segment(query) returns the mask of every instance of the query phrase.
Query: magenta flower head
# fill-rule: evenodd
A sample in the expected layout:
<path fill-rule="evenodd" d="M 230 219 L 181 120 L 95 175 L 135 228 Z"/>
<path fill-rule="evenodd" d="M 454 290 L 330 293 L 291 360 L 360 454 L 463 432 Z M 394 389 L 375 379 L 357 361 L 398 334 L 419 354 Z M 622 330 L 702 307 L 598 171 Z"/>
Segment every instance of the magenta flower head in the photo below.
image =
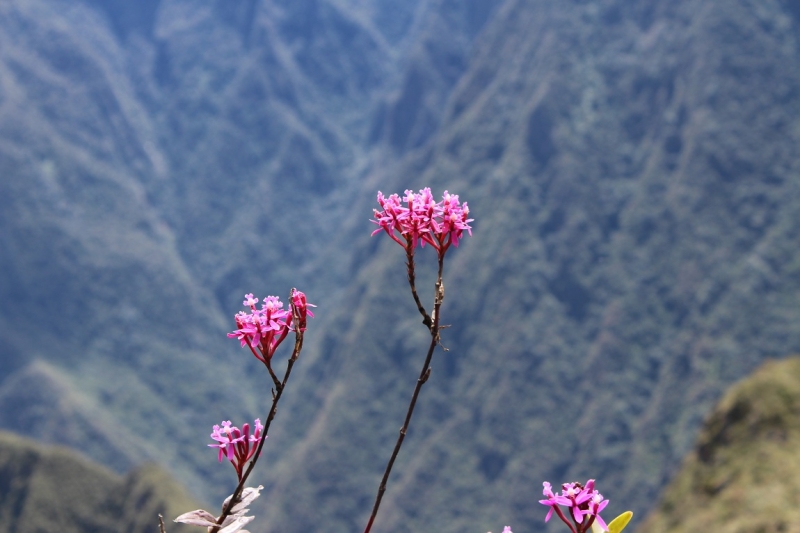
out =
<path fill-rule="evenodd" d="M 553 493 L 550 483 L 544 482 L 543 494 L 547 497 L 539 502 L 550 507 L 544 522 L 548 522 L 554 513 L 564 522 L 565 522 L 573 533 L 583 533 L 588 532 L 595 521 L 602 527 L 604 531 L 608 531 L 608 526 L 599 514 L 608 503 L 595 488 L 595 481 L 591 479 L 584 485 L 577 482 L 571 483 L 564 483 L 560 494 Z M 560 506 L 566 507 L 567 515 L 563 512 Z M 572 523 L 567 517 L 571 517 Z"/>
<path fill-rule="evenodd" d="M 250 434 L 250 424 L 244 423 L 241 430 L 237 427 L 231 425 L 231 421 L 224 421 L 219 425 L 214 425 L 210 437 L 217 442 L 207 446 L 218 449 L 218 461 L 222 463 L 223 457 L 227 458 L 233 465 L 241 482 L 244 465 L 254 456 L 264 428 L 259 419 L 255 419 L 254 432 Z"/>
<path fill-rule="evenodd" d="M 375 219 L 371 221 L 379 226 L 371 235 L 384 231 L 396 242 L 408 250 L 427 244 L 432 246 L 442 258 L 451 244 L 457 246 L 465 230 L 471 235 L 469 209 L 466 202 L 460 204 L 458 196 L 445 191 L 441 202 L 435 202 L 430 189 L 425 188 L 416 193 L 407 189 L 402 201 L 396 193 L 386 198 L 380 191 L 377 198 L 382 210 L 374 210 Z"/>
<path fill-rule="evenodd" d="M 264 298 L 259 310 L 256 305 L 260 300 L 250 293 L 245 295 L 243 305 L 249 308 L 249 312 L 241 311 L 235 315 L 237 329 L 228 334 L 228 338 L 237 338 L 240 342 L 242 347 L 248 347 L 256 358 L 268 365 L 278 347 L 293 328 L 291 311 L 284 309 L 284 305 L 277 296 L 268 296 Z M 316 306 L 307 302 L 304 293 L 293 289 L 292 296 L 292 301 L 299 314 L 301 331 L 305 330 L 307 318 L 315 315 L 307 308 Z"/>

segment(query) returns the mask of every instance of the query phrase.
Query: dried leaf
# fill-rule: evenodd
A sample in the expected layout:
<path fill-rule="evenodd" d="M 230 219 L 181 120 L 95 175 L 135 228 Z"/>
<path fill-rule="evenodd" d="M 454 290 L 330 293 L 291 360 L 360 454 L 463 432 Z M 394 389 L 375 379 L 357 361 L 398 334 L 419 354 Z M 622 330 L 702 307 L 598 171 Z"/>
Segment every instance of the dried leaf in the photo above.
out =
<path fill-rule="evenodd" d="M 216 526 L 216 518 L 208 512 L 202 509 L 198 509 L 181 515 L 174 520 L 174 522 L 206 527 L 211 527 Z"/>
<path fill-rule="evenodd" d="M 258 488 L 253 488 L 249 487 L 244 489 L 242 493 L 241 499 L 239 503 L 232 508 L 232 513 L 237 514 L 241 513 L 246 512 L 245 507 L 247 506 L 260 496 L 260 492 L 263 488 L 263 486 L 259 485 Z"/>
<path fill-rule="evenodd" d="M 248 523 L 255 519 L 253 517 L 249 517 L 239 516 L 229 525 L 221 529 L 218 533 L 231 533 L 240 532 L 243 527 Z"/>

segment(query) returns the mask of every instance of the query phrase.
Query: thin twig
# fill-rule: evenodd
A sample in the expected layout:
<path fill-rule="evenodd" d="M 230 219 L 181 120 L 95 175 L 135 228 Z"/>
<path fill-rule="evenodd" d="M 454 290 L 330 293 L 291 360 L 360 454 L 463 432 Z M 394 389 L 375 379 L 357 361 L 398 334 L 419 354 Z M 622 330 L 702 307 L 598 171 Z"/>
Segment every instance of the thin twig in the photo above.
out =
<path fill-rule="evenodd" d="M 412 238 L 407 236 L 406 253 L 406 257 L 407 275 L 412 294 L 419 311 L 423 318 L 423 324 L 430 330 L 432 327 L 432 319 L 425 309 L 417 293 L 415 283 L 415 272 L 414 251 Z"/>
<path fill-rule="evenodd" d="M 425 315 L 432 322 L 429 327 L 431 334 L 431 340 L 422 369 L 416 383 L 403 425 L 379 486 L 374 505 L 364 533 L 369 533 L 376 517 L 382 500 L 393 465 L 398 455 L 409 426 L 421 387 L 429 378 L 431 369 L 430 365 L 435 348 L 439 343 L 439 323 L 440 309 L 444 295 L 442 280 L 443 264 L 443 255 L 440 255 L 439 260 L 438 278 L 436 284 L 434 311 L 432 318 Z M 409 272 L 409 279 L 416 302 L 418 299 L 414 287 L 410 267 Z M 413 266 L 413 257 L 409 254 L 410 262 Z M 422 306 L 418 302 L 419 308 L 423 311 Z"/>
<path fill-rule="evenodd" d="M 281 382 L 277 377 L 277 376 L 272 369 L 270 360 L 266 359 L 265 360 L 265 365 L 273 381 L 273 383 L 275 387 L 275 389 L 277 389 L 281 388 Z"/>
<path fill-rule="evenodd" d="M 159 522 L 160 533 L 166 533 L 166 530 L 163 518 L 163 517 L 160 513 L 158 514 Z"/>

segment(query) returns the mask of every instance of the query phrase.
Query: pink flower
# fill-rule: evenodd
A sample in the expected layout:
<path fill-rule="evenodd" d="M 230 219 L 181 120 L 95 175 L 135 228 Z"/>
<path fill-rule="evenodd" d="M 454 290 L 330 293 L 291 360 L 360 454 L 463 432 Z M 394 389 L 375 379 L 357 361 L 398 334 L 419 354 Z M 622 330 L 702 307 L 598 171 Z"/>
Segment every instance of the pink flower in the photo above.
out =
<path fill-rule="evenodd" d="M 211 438 L 218 443 L 207 445 L 210 447 L 215 447 L 219 449 L 218 461 L 221 462 L 224 456 L 232 460 L 235 455 L 235 444 L 243 438 L 237 435 L 240 433 L 237 427 L 231 427 L 231 421 L 223 421 L 220 426 L 214 424 Z"/>
<path fill-rule="evenodd" d="M 552 491 L 551 484 L 545 481 L 543 484 L 543 495 L 548 498 L 544 500 L 539 500 L 539 503 L 549 506 L 550 508 L 547 515 L 544 522 L 548 522 L 551 518 L 553 513 L 557 508 L 558 505 L 570 505 L 570 500 L 560 495 L 554 494 Z"/>
<path fill-rule="evenodd" d="M 398 220 L 401 221 L 401 234 L 405 235 L 407 240 L 410 238 L 414 249 L 419 243 L 423 248 L 426 242 L 428 242 L 435 246 L 430 235 L 435 223 L 434 217 L 439 215 L 440 207 L 434 202 L 433 197 L 429 188 L 424 188 L 417 195 L 410 190 L 405 191 L 404 201 L 406 201 L 408 208 L 398 216 Z"/>
<path fill-rule="evenodd" d="M 608 504 L 608 500 L 604 500 L 602 495 L 596 490 L 594 490 L 590 501 L 588 505 L 588 510 L 585 515 L 593 516 L 604 531 L 608 531 L 608 527 L 606 523 L 599 514 Z"/>
<path fill-rule="evenodd" d="M 581 509 L 581 505 L 591 498 L 588 488 L 585 488 L 578 483 L 566 483 L 562 485 L 562 495 L 568 499 L 574 519 L 576 523 L 582 523 L 584 511 Z M 589 480 L 588 485 L 594 486 L 594 480 Z"/>
<path fill-rule="evenodd" d="M 394 194 L 387 198 L 379 191 L 377 198 L 382 210 L 374 210 L 375 219 L 371 221 L 379 226 L 371 235 L 384 231 L 396 242 L 405 248 L 409 245 L 412 249 L 418 246 L 424 247 L 426 243 L 431 245 L 442 258 L 451 244 L 457 246 L 465 230 L 471 235 L 469 209 L 466 202 L 460 204 L 458 195 L 452 195 L 446 191 L 441 202 L 435 202 L 429 188 L 425 188 L 416 193 L 407 189 L 402 200 L 407 206 L 403 206 L 398 195 Z"/>
<path fill-rule="evenodd" d="M 547 498 L 538 502 L 550 507 L 544 522 L 548 522 L 554 513 L 558 515 L 560 519 L 568 525 L 573 532 L 584 533 L 588 531 L 594 521 L 597 521 L 604 531 L 608 531 L 608 527 L 599 514 L 607 505 L 609 501 L 604 501 L 603 497 L 595 488 L 595 480 L 589 479 L 585 486 L 578 483 L 563 483 L 561 494 L 554 494 L 549 483 L 545 481 L 543 493 Z M 565 506 L 568 510 L 575 525 L 571 524 L 559 506 Z"/>
<path fill-rule="evenodd" d="M 394 240 L 402 246 L 406 245 L 395 236 L 395 230 L 402 232 L 402 226 L 398 219 L 407 209 L 400 204 L 400 200 L 397 194 L 392 194 L 389 198 L 385 198 L 379 190 L 377 200 L 383 209 L 383 211 L 373 210 L 377 220 L 372 221 L 381 226 L 372 233 L 373 236 L 383 230 Z"/>
<path fill-rule="evenodd" d="M 292 328 L 291 321 L 291 313 L 283 308 L 283 304 L 277 296 L 267 296 L 263 301 L 260 309 L 255 308 L 259 300 L 251 293 L 246 295 L 243 305 L 250 308 L 250 312 L 241 311 L 235 315 L 237 329 L 228 334 L 228 338 L 237 338 L 243 347 L 249 347 L 254 356 L 266 364 L 270 361 L 276 350 Z M 306 315 L 314 317 L 306 308 L 305 295 L 296 290 L 293 294 L 293 301 L 300 310 L 302 306 L 301 317 L 304 321 Z"/>
<path fill-rule="evenodd" d="M 241 430 L 237 427 L 231 425 L 231 421 L 224 421 L 219 425 L 214 425 L 210 437 L 217 442 L 207 446 L 218 449 L 218 461 L 222 462 L 224 456 L 232 463 L 241 481 L 244 466 L 254 455 L 263 431 L 263 426 L 257 418 L 254 425 L 255 431 L 250 435 L 250 424 L 244 423 Z"/>

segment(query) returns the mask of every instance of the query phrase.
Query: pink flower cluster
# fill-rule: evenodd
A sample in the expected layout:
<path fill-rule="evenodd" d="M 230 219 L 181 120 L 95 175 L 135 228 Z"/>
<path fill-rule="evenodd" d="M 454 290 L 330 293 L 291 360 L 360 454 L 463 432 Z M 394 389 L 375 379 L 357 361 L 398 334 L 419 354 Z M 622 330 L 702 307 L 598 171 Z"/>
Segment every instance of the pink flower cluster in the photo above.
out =
<path fill-rule="evenodd" d="M 574 533 L 580 533 L 587 532 L 595 520 L 604 531 L 608 531 L 608 526 L 599 514 L 608 504 L 608 500 L 604 500 L 602 495 L 594 488 L 596 480 L 590 479 L 584 486 L 576 482 L 563 484 L 561 494 L 554 494 L 549 482 L 544 482 L 543 494 L 547 499 L 539 500 L 540 504 L 551 507 L 544 521 L 549 521 L 554 512 L 567 524 Z M 575 527 L 569 522 L 561 510 L 560 505 L 566 507 L 574 520 Z"/>
<path fill-rule="evenodd" d="M 377 198 L 382 210 L 374 210 L 375 220 L 371 220 L 379 226 L 371 235 L 384 231 L 396 242 L 405 248 L 409 245 L 414 248 L 418 245 L 430 244 L 442 257 L 451 244 L 457 247 L 465 229 L 471 236 L 469 209 L 467 203 L 460 204 L 458 195 L 452 195 L 445 190 L 441 203 L 434 201 L 430 188 L 425 188 L 416 193 L 407 189 L 402 201 L 396 193 L 387 198 L 379 191 Z"/>
<path fill-rule="evenodd" d="M 236 338 L 240 340 L 242 347 L 248 346 L 255 357 L 268 365 L 277 348 L 293 328 L 291 311 L 283 309 L 283 304 L 277 296 L 267 296 L 258 310 L 256 304 L 260 301 L 251 293 L 246 295 L 242 305 L 250 308 L 251 312 L 241 311 L 235 315 L 237 329 L 228 334 L 228 338 Z M 307 318 L 315 315 L 307 308 L 316 306 L 307 303 L 305 294 L 293 289 L 292 296 L 292 301 L 298 312 L 300 331 L 305 330 Z"/>
<path fill-rule="evenodd" d="M 241 481 L 244 466 L 255 454 L 263 429 L 260 419 L 255 419 L 254 433 L 250 434 L 250 425 L 246 422 L 241 429 L 231 425 L 231 421 L 224 421 L 219 425 L 214 425 L 210 437 L 217 442 L 207 446 L 218 449 L 218 460 L 222 463 L 223 457 L 227 457 L 235 468 L 240 481 Z"/>

